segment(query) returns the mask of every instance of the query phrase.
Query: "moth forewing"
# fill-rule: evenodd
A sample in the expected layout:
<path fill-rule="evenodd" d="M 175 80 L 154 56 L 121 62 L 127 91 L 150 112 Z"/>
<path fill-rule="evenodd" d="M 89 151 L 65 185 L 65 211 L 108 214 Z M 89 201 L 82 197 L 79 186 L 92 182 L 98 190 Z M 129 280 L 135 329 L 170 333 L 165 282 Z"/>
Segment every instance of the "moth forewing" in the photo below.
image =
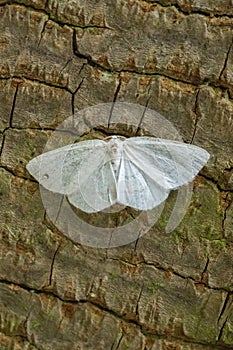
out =
<path fill-rule="evenodd" d="M 199 147 L 175 141 L 150 137 L 134 137 L 126 139 L 120 136 L 115 136 L 102 140 L 89 140 L 66 146 L 45 153 L 31 160 L 27 165 L 27 169 L 38 181 L 42 186 L 51 191 L 67 195 L 71 204 L 89 213 L 101 211 L 117 203 L 129 206 L 139 210 L 149 210 L 158 205 L 166 199 L 170 191 L 190 182 L 209 159 L 209 153 Z"/>

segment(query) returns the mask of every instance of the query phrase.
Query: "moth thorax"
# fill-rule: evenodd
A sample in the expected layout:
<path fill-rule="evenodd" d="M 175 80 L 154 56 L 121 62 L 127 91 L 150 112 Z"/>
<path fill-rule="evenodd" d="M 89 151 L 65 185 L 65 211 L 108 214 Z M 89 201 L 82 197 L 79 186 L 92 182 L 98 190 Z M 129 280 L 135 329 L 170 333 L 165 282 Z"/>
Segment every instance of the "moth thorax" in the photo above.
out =
<path fill-rule="evenodd" d="M 115 137 L 116 138 L 112 138 L 108 143 L 108 151 L 112 159 L 117 159 L 121 158 L 122 150 L 122 141 L 120 139 Z"/>

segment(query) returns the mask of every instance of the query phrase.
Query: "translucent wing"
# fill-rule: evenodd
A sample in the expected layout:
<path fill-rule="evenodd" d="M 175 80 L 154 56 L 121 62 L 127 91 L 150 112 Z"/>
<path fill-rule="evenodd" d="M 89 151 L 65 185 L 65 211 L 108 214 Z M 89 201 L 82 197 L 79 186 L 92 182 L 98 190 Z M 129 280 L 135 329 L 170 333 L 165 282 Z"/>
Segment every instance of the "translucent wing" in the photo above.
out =
<path fill-rule="evenodd" d="M 80 185 L 79 189 L 68 196 L 70 203 L 84 211 L 90 213 L 97 212 L 111 206 L 116 203 L 117 199 L 116 185 L 116 181 L 111 162 L 107 155 L 102 162 L 102 163 L 97 166 L 93 166 L 96 160 L 92 155 L 87 161 L 79 175 L 82 181 L 80 179 Z"/>
<path fill-rule="evenodd" d="M 134 137 L 123 141 L 122 154 L 120 143 L 114 143 L 114 147 L 119 147 L 120 157 L 119 167 L 116 172 L 116 158 L 113 162 L 111 150 L 112 144 L 107 147 L 107 142 L 100 140 L 92 140 L 66 146 L 43 154 L 31 160 L 27 166 L 28 171 L 48 190 L 67 195 L 73 205 L 88 213 L 100 211 L 116 203 L 127 205 L 140 210 L 148 210 L 158 205 L 167 198 L 169 191 L 190 182 L 208 160 L 210 154 L 201 148 L 174 141 L 145 137 Z"/>
<path fill-rule="evenodd" d="M 192 145 L 164 139 L 160 139 L 149 137 L 133 137 L 124 141 L 124 157 L 132 162 L 137 168 L 142 170 L 145 175 L 150 178 L 164 188 L 169 190 L 178 188 L 178 187 L 189 183 L 206 163 L 209 158 L 209 153 L 202 148 Z"/>
<path fill-rule="evenodd" d="M 39 156 L 34 158 L 28 163 L 26 167 L 29 172 L 42 186 L 51 191 L 63 194 L 69 194 L 77 190 L 80 186 L 79 180 L 80 180 L 79 174 L 81 170 L 87 164 L 87 160 L 94 156 L 94 163 L 92 163 L 92 169 L 99 166 L 102 163 L 106 156 L 106 142 L 99 140 L 89 140 L 59 148 L 55 150 L 44 153 Z"/>
<path fill-rule="evenodd" d="M 118 180 L 117 189 L 117 202 L 121 204 L 129 206 L 139 210 L 148 210 L 158 205 L 166 199 L 169 193 L 169 190 L 167 190 L 163 187 L 156 181 L 155 181 L 143 171 L 142 167 L 139 167 L 130 160 L 123 156 L 121 163 Z M 140 163 L 143 164 L 143 159 Z"/>

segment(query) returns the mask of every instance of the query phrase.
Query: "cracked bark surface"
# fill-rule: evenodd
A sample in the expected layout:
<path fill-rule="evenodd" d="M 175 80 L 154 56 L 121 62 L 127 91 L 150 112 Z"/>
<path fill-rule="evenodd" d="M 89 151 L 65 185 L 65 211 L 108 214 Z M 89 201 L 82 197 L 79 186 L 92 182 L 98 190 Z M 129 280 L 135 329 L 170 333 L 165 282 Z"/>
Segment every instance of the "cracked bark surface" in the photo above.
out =
<path fill-rule="evenodd" d="M 233 6 L 231 0 L 217 1 L 161 0 L 157 1 L 127 0 L 92 1 L 22 0 L 14 1 L 0 0 L 0 198 L 1 202 L 0 221 L 0 349 L 54 350 L 110 350 L 192 350 L 231 349 L 233 345 L 233 149 L 233 78 L 232 74 L 233 60 L 232 42 Z M 211 155 L 210 161 L 195 180 L 192 200 L 185 217 L 179 227 L 169 235 L 165 233 L 165 227 L 176 197 L 174 192 L 169 198 L 161 218 L 155 226 L 135 243 L 112 249 L 95 249 L 76 244 L 64 236 L 54 227 L 45 214 L 37 184 L 26 171 L 25 165 L 33 157 L 41 153 L 50 134 L 66 117 L 91 105 L 113 101 L 123 101 L 142 104 L 161 113 L 177 128 L 185 141 L 204 147 Z M 123 224 L 134 215 L 130 212 L 113 218 L 107 224 Z M 88 221 L 95 224 L 99 220 L 93 215 Z M 143 114 L 137 122 L 143 129 Z M 101 127 L 94 131 L 99 135 L 105 131 Z"/>

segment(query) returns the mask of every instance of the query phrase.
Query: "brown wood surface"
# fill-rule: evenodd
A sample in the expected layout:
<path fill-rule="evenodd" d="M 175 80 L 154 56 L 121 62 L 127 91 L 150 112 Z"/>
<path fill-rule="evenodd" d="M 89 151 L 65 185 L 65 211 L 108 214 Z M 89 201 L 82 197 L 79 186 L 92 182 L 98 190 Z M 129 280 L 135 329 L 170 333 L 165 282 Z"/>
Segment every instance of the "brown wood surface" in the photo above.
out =
<path fill-rule="evenodd" d="M 0 350 L 11 350 L 203 350 L 233 349 L 233 99 L 233 2 L 229 0 L 160 0 L 156 1 L 130 0 L 22 0 L 14 1 L 0 0 L 0 141 L 1 145 L 0 188 Z M 76 244 L 57 231 L 46 217 L 37 184 L 29 175 L 25 168 L 27 162 L 42 151 L 53 129 L 68 116 L 89 106 L 112 100 L 146 105 L 164 115 L 177 129 L 185 141 L 205 148 L 211 155 L 211 159 L 195 180 L 192 200 L 184 219 L 177 229 L 170 234 L 165 233 L 167 217 L 165 211 L 160 221 L 136 243 L 113 249 L 96 249 Z"/>

